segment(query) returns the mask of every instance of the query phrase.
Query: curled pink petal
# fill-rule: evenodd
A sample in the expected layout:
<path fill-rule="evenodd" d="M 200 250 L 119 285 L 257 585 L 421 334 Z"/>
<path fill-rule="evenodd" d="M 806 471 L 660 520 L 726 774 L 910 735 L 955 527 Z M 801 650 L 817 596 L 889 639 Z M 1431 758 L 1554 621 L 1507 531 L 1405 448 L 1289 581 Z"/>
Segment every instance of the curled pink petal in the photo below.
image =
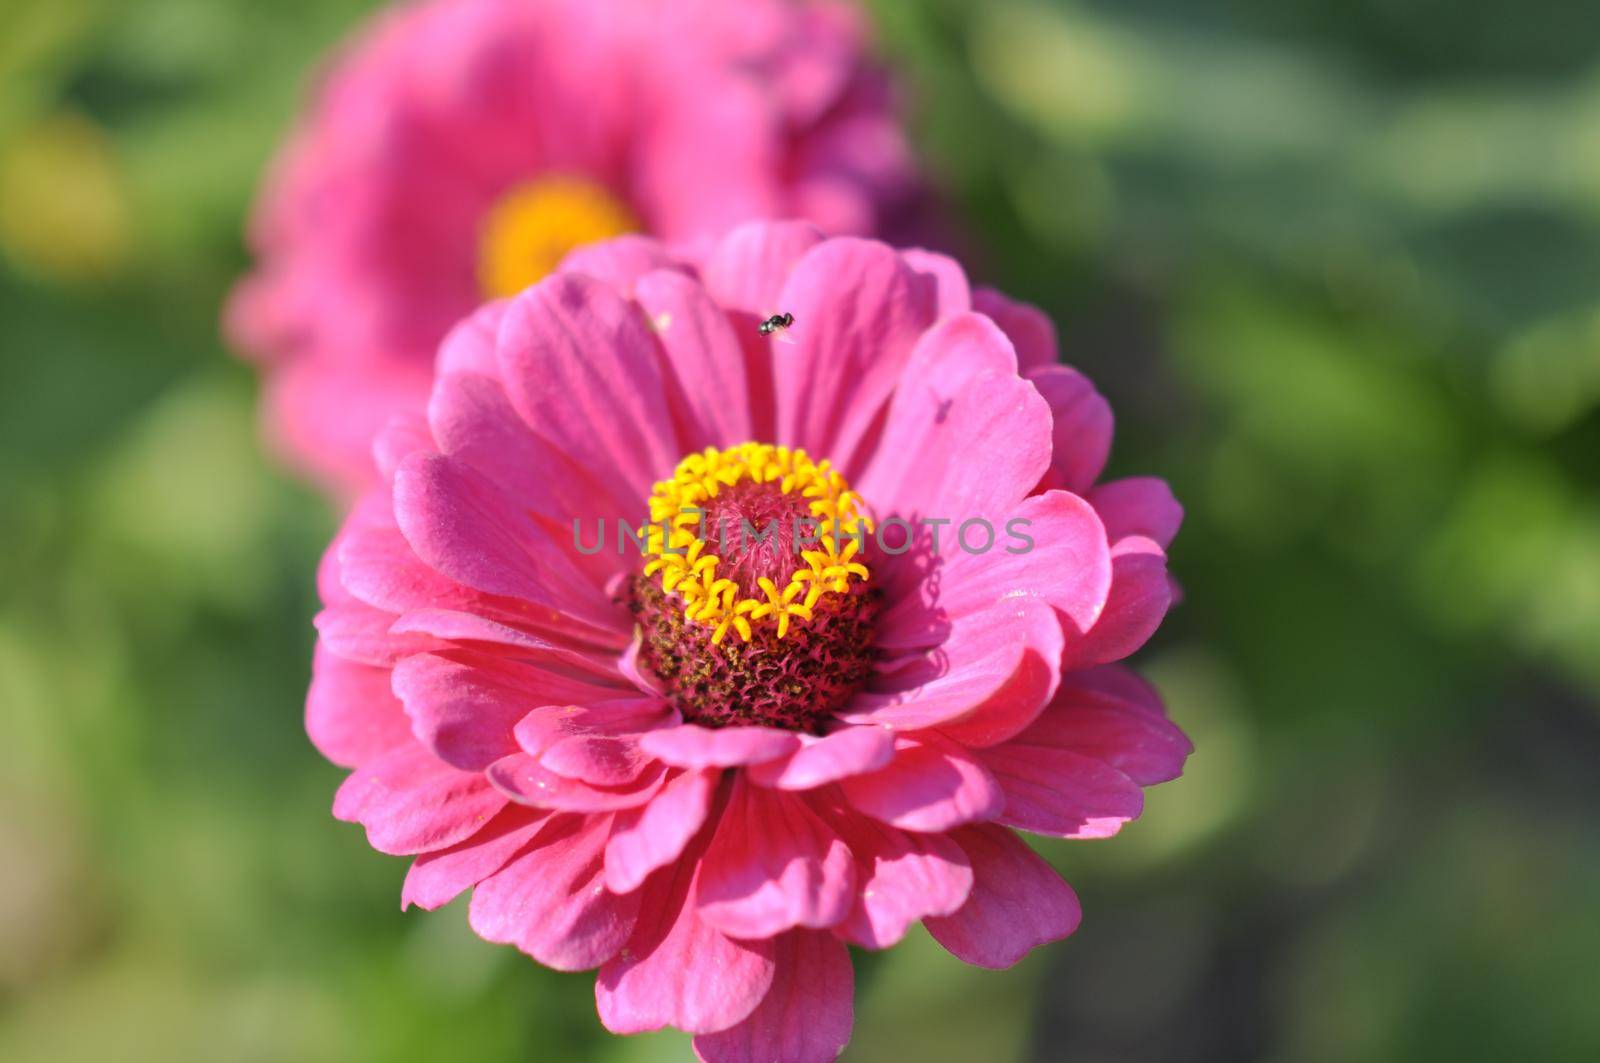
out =
<path fill-rule="evenodd" d="M 614 698 L 591 697 L 581 703 L 549 704 L 529 710 L 511 731 L 523 752 L 538 756 L 564 740 L 575 737 L 602 736 L 635 738 L 641 732 L 673 724 L 677 715 L 662 701 L 645 695 Z"/>
<path fill-rule="evenodd" d="M 944 641 L 923 653 L 891 660 L 839 716 L 850 722 L 910 730 L 946 726 L 980 715 L 987 727 L 996 716 L 1024 724 L 1043 707 L 1057 680 L 1053 662 L 1060 657 L 1063 640 L 1060 623 L 1047 604 L 1019 596 L 995 604 L 987 610 L 958 620 Z"/>
<path fill-rule="evenodd" d="M 484 774 L 490 784 L 507 798 L 532 807 L 567 812 L 600 813 L 635 807 L 646 803 L 662 785 L 663 774 L 659 767 L 622 786 L 599 786 L 557 774 L 526 753 L 518 752 L 503 757 L 488 766 Z"/>
<path fill-rule="evenodd" d="M 874 771 L 887 765 L 893 758 L 894 742 L 892 733 L 883 727 L 855 726 L 845 728 L 806 744 L 785 758 L 750 765 L 748 777 L 757 784 L 785 790 L 809 790 L 852 776 Z"/>
<path fill-rule="evenodd" d="M 979 553 L 956 549 L 942 570 L 938 594 L 925 603 L 912 598 L 898 604 L 883 624 L 902 645 L 927 632 L 928 618 L 960 618 L 1006 598 L 1027 597 L 1045 600 L 1064 616 L 1075 634 L 1090 630 L 1104 611 L 1113 580 L 1113 559 L 1105 530 L 1093 507 L 1086 500 L 1064 491 L 1051 491 L 1022 500 L 1006 517 L 1003 526 L 995 527 L 995 544 Z M 973 528 L 974 542 L 987 542 L 980 528 Z"/>
<path fill-rule="evenodd" d="M 429 419 L 440 451 L 468 465 L 494 483 L 518 507 L 561 524 L 575 518 L 609 516 L 620 512 L 629 499 L 618 494 L 583 470 L 558 447 L 531 431 L 514 408 L 492 362 L 496 354 L 490 349 L 491 368 L 480 372 L 441 374 L 429 401 Z M 542 470 L 537 478 L 527 475 L 530 469 Z"/>
<path fill-rule="evenodd" d="M 672 766 L 691 769 L 736 767 L 774 760 L 799 749 L 800 741 L 793 733 L 766 727 L 733 727 L 714 729 L 692 724 L 654 731 L 641 738 L 641 746 L 645 752 Z"/>
<path fill-rule="evenodd" d="M 624 786 L 638 779 L 651 763 L 639 748 L 635 740 L 602 735 L 575 735 L 558 741 L 539 754 L 539 761 L 542 766 L 564 777 L 602 787 Z"/>

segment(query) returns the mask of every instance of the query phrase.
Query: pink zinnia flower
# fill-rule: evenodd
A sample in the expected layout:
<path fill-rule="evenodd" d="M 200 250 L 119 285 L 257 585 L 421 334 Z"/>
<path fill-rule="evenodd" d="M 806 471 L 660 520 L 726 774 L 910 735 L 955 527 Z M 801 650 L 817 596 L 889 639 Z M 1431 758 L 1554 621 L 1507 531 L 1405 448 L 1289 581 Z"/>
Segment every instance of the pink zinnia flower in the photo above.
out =
<path fill-rule="evenodd" d="M 958 958 L 998 969 L 1077 927 L 1076 895 L 1012 830 L 1099 839 L 1141 813 L 1142 787 L 1177 777 L 1191 748 L 1149 687 L 1117 663 L 1153 633 L 1171 600 L 1164 551 L 1182 512 L 1160 480 L 1096 482 L 1110 448 L 1111 412 L 1089 382 L 1056 360 L 1053 328 L 1037 311 L 969 286 L 951 260 L 788 222 L 738 228 L 692 266 L 638 236 L 580 251 L 542 283 L 473 314 L 444 342 L 425 421 L 397 420 L 375 444 L 386 482 L 356 505 L 326 557 L 307 728 L 321 752 L 354 770 L 336 795 L 334 815 L 363 824 L 375 849 L 413 857 L 402 902 L 434 909 L 470 888 L 472 928 L 560 970 L 597 969 L 600 1020 L 618 1034 L 677 1026 L 705 1060 L 833 1059 L 852 1025 L 852 965 L 846 946 L 889 948 L 919 919 Z M 717 537 L 717 525 L 778 521 L 773 538 Z M 596 540 L 597 520 L 615 515 L 643 547 Z M 794 543 L 805 518 L 820 522 L 821 543 Z M 794 324 L 767 337 L 757 325 L 781 310 Z"/>
<path fill-rule="evenodd" d="M 513 295 L 549 272 L 573 247 L 636 230 L 676 242 L 706 239 L 754 217 L 804 217 L 832 232 L 883 234 L 910 208 L 917 192 L 909 152 L 892 110 L 886 78 L 864 55 L 864 27 L 851 8 L 833 3 L 739 0 L 435 0 L 394 9 L 360 36 L 329 73 L 265 186 L 249 235 L 260 264 L 234 295 L 226 322 L 233 342 L 263 359 L 268 370 L 267 427 L 275 447 L 297 465 L 343 493 L 371 482 L 370 439 L 395 412 L 422 407 L 432 376 L 432 356 L 448 328 L 487 298 Z"/>

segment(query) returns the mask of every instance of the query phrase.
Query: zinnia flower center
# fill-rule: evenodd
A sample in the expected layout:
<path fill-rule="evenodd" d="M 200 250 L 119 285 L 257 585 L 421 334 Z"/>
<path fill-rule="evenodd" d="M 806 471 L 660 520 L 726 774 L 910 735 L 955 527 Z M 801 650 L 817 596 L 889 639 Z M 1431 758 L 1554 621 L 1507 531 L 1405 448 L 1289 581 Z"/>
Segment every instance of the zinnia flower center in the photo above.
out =
<path fill-rule="evenodd" d="M 556 175 L 517 184 L 502 195 L 485 215 L 480 230 L 478 278 L 484 296 L 491 299 L 514 295 L 552 272 L 569 251 L 579 246 L 636 230 L 639 226 L 627 207 L 602 185 L 586 178 Z"/>
<path fill-rule="evenodd" d="M 814 462 L 804 451 L 755 442 L 723 450 L 712 447 L 684 458 L 670 479 L 657 483 L 649 502 L 650 524 L 641 529 L 647 562 L 630 586 L 630 604 L 640 624 L 639 663 L 657 677 L 686 720 L 710 726 L 744 723 L 814 731 L 851 696 L 872 670 L 871 627 L 879 599 L 859 555 L 872 523 L 859 512 L 861 500 L 828 461 Z"/>

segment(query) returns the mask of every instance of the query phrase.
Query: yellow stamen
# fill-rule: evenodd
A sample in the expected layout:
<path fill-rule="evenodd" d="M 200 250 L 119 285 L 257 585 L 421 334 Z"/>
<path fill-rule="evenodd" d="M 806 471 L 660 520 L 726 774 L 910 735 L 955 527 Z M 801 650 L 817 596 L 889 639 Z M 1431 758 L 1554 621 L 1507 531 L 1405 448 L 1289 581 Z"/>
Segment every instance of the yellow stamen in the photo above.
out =
<path fill-rule="evenodd" d="M 599 183 L 582 177 L 552 175 L 513 186 L 497 200 L 484 217 L 480 230 L 477 279 L 484 296 L 493 299 L 515 294 L 552 272 L 571 249 L 638 229 L 638 223 L 623 204 Z"/>
<path fill-rule="evenodd" d="M 711 447 L 683 458 L 670 479 L 656 483 L 648 505 L 651 524 L 640 530 L 646 549 L 645 575 L 660 573 L 663 591 L 679 594 L 688 620 L 712 627 L 711 642 L 720 644 L 732 629 L 747 643 L 755 633 L 751 622 L 767 622 L 784 638 L 795 621 L 810 623 L 826 594 L 850 594 L 853 582 L 865 583 L 871 575 L 865 565 L 856 560 L 861 537 L 873 530 L 870 520 L 858 511 L 862 502 L 828 461 L 813 462 L 804 450 L 751 442 L 724 450 Z M 800 554 L 805 562 L 781 588 L 768 576 L 757 580 L 762 597 L 739 597 L 735 581 L 716 576 L 721 560 L 697 533 L 705 503 L 742 481 L 776 485 L 782 494 L 800 496 L 817 524 L 818 543 Z"/>

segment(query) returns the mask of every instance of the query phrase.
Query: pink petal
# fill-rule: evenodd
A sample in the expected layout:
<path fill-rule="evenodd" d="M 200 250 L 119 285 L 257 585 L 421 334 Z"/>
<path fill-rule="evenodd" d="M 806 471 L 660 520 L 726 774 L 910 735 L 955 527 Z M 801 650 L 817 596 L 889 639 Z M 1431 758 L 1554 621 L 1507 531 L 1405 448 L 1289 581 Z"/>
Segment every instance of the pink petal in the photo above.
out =
<path fill-rule="evenodd" d="M 565 274 L 580 274 L 597 280 L 622 293 L 635 295 L 635 287 L 648 273 L 666 271 L 683 272 L 688 268 L 657 240 L 636 234 L 629 234 L 580 247 L 566 255 L 558 267 L 558 272 Z"/>
<path fill-rule="evenodd" d="M 419 416 L 407 413 L 394 416 L 373 441 L 373 456 L 380 475 L 385 480 L 390 480 L 402 459 L 416 451 L 434 452 L 436 447 L 425 420 Z"/>
<path fill-rule="evenodd" d="M 848 917 L 834 928 L 834 933 L 848 942 L 867 948 L 882 949 L 898 943 L 912 924 L 928 916 L 950 915 L 966 902 L 974 878 L 964 850 L 942 834 L 911 834 L 845 810 L 828 817 L 857 860 L 857 896 Z"/>
<path fill-rule="evenodd" d="M 922 331 L 933 323 L 936 309 L 932 284 L 913 273 L 887 244 L 851 238 L 835 238 L 815 247 L 796 264 L 779 300 L 781 311 L 792 313 L 796 322 L 786 333 L 793 342 L 774 363 L 778 440 L 830 458 L 848 474 L 853 471 L 858 447 L 865 443 L 898 381 L 903 366 Z"/>
<path fill-rule="evenodd" d="M 1103 470 L 1110 453 L 1114 424 L 1110 406 L 1085 376 L 1066 366 L 1050 366 L 1031 371 L 1027 378 L 1049 405 L 1052 418 L 1052 454 L 1049 478 L 1043 486 L 1062 488 L 1080 494 L 1087 492 Z"/>
<path fill-rule="evenodd" d="M 436 360 L 436 372 L 440 378 L 459 373 L 469 373 L 493 376 L 497 371 L 495 351 L 499 325 L 509 300 L 498 300 L 484 305 L 452 328 L 440 345 Z"/>
<path fill-rule="evenodd" d="M 509 805 L 474 835 L 446 849 L 418 856 L 409 868 L 402 890 L 402 909 L 414 904 L 426 910 L 432 910 L 442 906 L 498 870 L 531 840 L 544 824 L 550 813 Z"/>
<path fill-rule="evenodd" d="M 1144 787 L 1177 778 L 1194 746 L 1182 731 L 1163 715 L 1098 682 L 1087 673 L 1076 673 L 1064 684 L 1054 700 L 1021 738 L 1031 745 L 1066 750 L 1102 761 Z"/>
<path fill-rule="evenodd" d="M 662 700 L 630 691 L 628 695 L 607 700 L 591 699 L 579 704 L 550 704 L 529 710 L 512 730 L 517 742 L 524 752 L 538 756 L 564 740 L 575 737 L 603 736 L 635 738 L 641 732 L 665 726 L 674 726 L 679 716 Z"/>
<path fill-rule="evenodd" d="M 419 745 L 413 743 L 391 750 L 363 764 L 345 780 L 336 794 L 332 814 L 342 821 L 363 823 L 371 846 L 391 855 L 410 855 L 444 849 L 472 835 L 505 806 L 505 798 L 488 785 L 481 775 L 459 771 L 438 760 Z"/>
<path fill-rule="evenodd" d="M 857 485 L 885 517 L 893 511 L 907 517 L 914 509 L 906 502 L 922 463 L 914 459 L 926 449 L 944 445 L 947 424 L 955 406 L 980 378 L 1016 376 L 1016 357 L 1007 339 L 987 318 L 969 312 L 941 322 L 922 335 L 908 358 L 900 386 L 894 397 L 876 456 Z M 923 515 L 948 518 L 967 515 L 926 510 Z"/>
<path fill-rule="evenodd" d="M 1014 357 L 1003 336 L 976 316 L 952 318 L 927 338 L 927 359 L 949 369 L 930 377 L 909 366 L 893 404 L 873 463 L 857 483 L 863 496 L 871 501 L 879 515 L 949 520 L 956 526 L 979 517 L 1001 526 L 1039 482 L 1050 465 L 1052 424 L 1049 407 L 1032 386 L 1009 369 L 990 366 Z"/>
<path fill-rule="evenodd" d="M 361 496 L 351 508 L 329 546 L 324 552 L 318 564 L 316 583 L 319 598 L 325 606 L 345 604 L 354 599 L 343 585 L 343 568 L 339 556 L 347 540 L 364 529 L 375 527 L 394 528 L 391 495 L 386 486 L 368 492 Z"/>
<path fill-rule="evenodd" d="M 704 1063 L 748 1063 L 765 1060 L 781 1060 L 787 1063 L 828 1063 L 838 1057 L 848 1042 L 853 1024 L 854 971 L 846 947 L 828 934 L 797 929 L 777 938 L 775 944 L 775 971 L 772 985 L 754 1012 L 744 1021 L 724 1031 L 695 1037 L 693 1050 Z"/>
<path fill-rule="evenodd" d="M 512 729 L 533 706 L 594 702 L 617 697 L 622 688 L 599 683 L 562 669 L 454 650 L 449 655 L 417 654 L 397 664 L 393 676 L 393 690 L 404 704 L 418 739 L 445 761 L 466 771 L 481 771 L 500 758 L 519 751 Z"/>
<path fill-rule="evenodd" d="M 1019 540 L 1017 555 L 993 549 L 983 554 L 960 553 L 950 564 L 946 582 L 948 592 L 942 603 L 948 610 L 959 612 L 967 600 L 981 601 L 998 589 L 1001 597 L 1028 595 L 1040 598 L 1061 612 L 1078 632 L 1089 629 L 1101 615 L 1111 583 L 1111 558 L 1103 525 L 1087 501 L 1068 492 L 1052 491 L 1024 500 L 1015 510 L 1014 532 L 1029 536 L 1033 545 L 1026 548 Z"/>
<path fill-rule="evenodd" d="M 1160 695 L 1151 684 L 1130 668 L 1120 665 L 1105 665 L 1072 673 L 1066 686 L 1098 699 L 1112 699 L 1125 708 L 1143 712 L 1164 720 L 1166 711 Z"/>
<path fill-rule="evenodd" d="M 294 466 L 305 469 L 335 498 L 345 499 L 376 482 L 378 473 L 372 454 L 372 440 L 396 413 L 419 408 L 426 398 L 430 377 L 424 366 L 393 361 L 376 373 L 366 365 L 337 365 L 326 359 L 297 359 L 285 364 L 265 381 L 264 400 L 268 446 Z"/>
<path fill-rule="evenodd" d="M 616 813 L 606 852 L 606 885 L 612 892 L 625 893 L 638 888 L 651 872 L 676 860 L 705 821 L 720 773 L 715 771 L 687 771 L 670 778 L 648 804 Z"/>
<path fill-rule="evenodd" d="M 919 740 L 899 739 L 894 762 L 878 772 L 847 779 L 838 784 L 851 806 L 869 815 L 906 830 L 922 832 L 942 832 L 960 824 L 989 819 L 1001 813 L 1005 798 L 997 783 L 980 764 L 960 748 L 927 736 Z"/>
<path fill-rule="evenodd" d="M 624 786 L 637 780 L 651 762 L 639 749 L 636 739 L 598 735 L 576 735 L 556 741 L 539 755 L 541 765 L 561 776 L 601 787 Z"/>
<path fill-rule="evenodd" d="M 1080 669 L 1123 659 L 1140 649 L 1158 628 L 1172 602 L 1174 586 L 1168 576 L 1165 554 L 1155 542 L 1140 536 L 1127 536 L 1112 546 L 1112 583 L 1104 612 L 1085 636 L 1069 645 L 1066 662 L 1070 668 Z"/>
<path fill-rule="evenodd" d="M 988 824 L 963 828 L 950 835 L 968 855 L 975 876 L 968 902 L 953 915 L 926 919 L 925 925 L 938 942 L 963 962 L 993 969 L 1009 968 L 1035 947 L 1070 935 L 1080 923 L 1081 910 L 1075 893 L 1050 866 L 1007 829 Z"/>
<path fill-rule="evenodd" d="M 682 274 L 662 271 L 641 278 L 636 296 L 664 350 L 694 423 L 699 427 L 687 450 L 707 445 L 730 446 L 753 438 L 743 350 L 723 310 L 715 304 L 698 282 Z"/>
<path fill-rule="evenodd" d="M 615 895 L 604 888 L 603 851 L 611 824 L 609 816 L 554 816 L 523 853 L 476 887 L 469 909 L 471 928 L 487 941 L 512 944 L 545 965 L 557 970 L 572 971 L 594 968 L 615 956 L 632 934 L 640 903 L 639 894 Z"/>
<path fill-rule="evenodd" d="M 356 767 L 412 740 L 402 707 L 389 688 L 389 670 L 349 661 L 333 653 L 319 642 L 313 652 L 312 678 L 306 702 L 305 723 L 311 742 L 327 759 L 343 767 Z"/>
<path fill-rule="evenodd" d="M 600 479 L 620 481 L 634 498 L 646 499 L 654 482 L 671 471 L 683 454 L 667 402 L 659 348 L 637 309 L 603 283 L 577 275 L 555 274 L 513 299 L 502 323 L 498 354 L 508 396 L 524 421 Z"/>
<path fill-rule="evenodd" d="M 389 614 L 399 614 L 418 608 L 497 610 L 513 603 L 498 601 L 453 581 L 422 562 L 393 522 L 390 512 L 391 523 L 365 525 L 352 528 L 341 537 L 338 556 L 341 583 L 353 598 Z"/>
<path fill-rule="evenodd" d="M 320 641 L 331 652 L 346 659 L 380 667 L 388 667 L 409 654 L 438 647 L 436 641 L 422 636 L 390 633 L 394 616 L 358 601 L 349 601 L 322 609 L 313 619 Z"/>
<path fill-rule="evenodd" d="M 778 312 L 781 294 L 797 262 L 824 237 L 812 223 L 795 221 L 773 223 L 757 222 L 747 223 L 731 230 L 714 248 L 703 269 L 706 286 L 718 303 L 760 319 Z"/>
<path fill-rule="evenodd" d="M 698 899 L 701 918 L 726 933 L 737 938 L 767 938 L 796 926 L 829 927 L 844 918 L 853 903 L 855 880 L 854 861 L 844 843 L 801 799 L 736 780 L 730 800 L 702 862 Z"/>
<path fill-rule="evenodd" d="M 947 725 L 982 712 L 985 717 L 1023 715 L 1029 718 L 1043 707 L 1057 680 L 1050 663 L 1059 657 L 1063 640 L 1059 622 L 1050 607 L 1032 598 L 1008 599 L 956 622 L 943 642 L 922 653 L 888 661 L 863 692 L 856 695 L 838 715 L 848 722 L 911 730 Z"/>
<path fill-rule="evenodd" d="M 645 804 L 662 785 L 663 774 L 660 770 L 648 771 L 635 781 L 620 787 L 600 787 L 558 775 L 529 754 L 518 752 L 501 758 L 489 766 L 485 774 L 495 789 L 516 802 L 533 807 L 566 812 L 599 813 L 634 807 Z"/>
<path fill-rule="evenodd" d="M 1164 549 L 1169 546 L 1182 523 L 1184 512 L 1164 480 L 1148 477 L 1136 477 L 1107 482 L 1095 487 L 1088 494 L 1088 499 L 1099 514 L 1106 528 L 1108 538 L 1113 542 L 1127 536 L 1137 535 L 1151 539 Z"/>
<path fill-rule="evenodd" d="M 902 260 L 916 273 L 931 278 L 935 286 L 937 307 L 936 320 L 942 320 L 972 310 L 971 292 L 965 271 L 957 261 L 949 256 L 919 248 L 910 248 L 900 251 Z"/>
<path fill-rule="evenodd" d="M 700 64 L 684 69 L 680 65 L 652 86 L 647 119 L 629 127 L 628 166 L 635 199 L 655 209 L 656 227 L 675 234 L 721 233 L 743 219 L 772 217 L 781 213 L 780 190 L 763 177 L 784 164 L 784 142 L 771 123 L 779 121 L 767 88 L 754 78 L 717 77 Z M 689 61 L 705 53 L 683 42 L 682 34 L 702 35 L 701 27 L 655 23 L 647 35 L 661 34 L 642 46 L 661 51 L 661 40 L 678 39 L 677 55 L 655 57 L 658 64 Z"/>
<path fill-rule="evenodd" d="M 520 599 L 544 607 L 549 621 L 566 614 L 601 629 L 624 630 L 622 615 L 574 565 L 574 544 L 559 545 L 523 514 L 513 508 L 504 494 L 487 479 L 454 458 L 413 454 L 397 471 L 394 490 L 396 518 L 409 544 L 426 564 L 453 580 L 486 593 Z"/>
<path fill-rule="evenodd" d="M 1014 301 L 991 288 L 981 288 L 974 291 L 972 298 L 973 308 L 991 318 L 1006 333 L 1016 350 L 1019 367 L 1023 372 L 1055 364 L 1060 356 L 1055 327 L 1048 316 L 1032 305 Z"/>
<path fill-rule="evenodd" d="M 706 728 L 692 723 L 654 731 L 641 737 L 641 749 L 665 763 L 679 768 L 727 768 L 773 760 L 791 753 L 800 746 L 799 738 L 791 732 L 771 728 L 751 726 L 747 727 Z"/>
<path fill-rule="evenodd" d="M 1050 642 L 1048 633 L 1037 636 L 1037 644 L 1030 645 L 1016 670 L 1006 684 L 969 713 L 940 725 L 937 730 L 943 738 L 970 749 L 996 745 L 1013 737 L 1025 729 L 1036 719 L 1057 689 L 1060 676 L 1059 667 L 1055 662 L 1060 659 L 1058 627 L 1056 642 Z"/>
<path fill-rule="evenodd" d="M 639 498 L 622 496 L 584 471 L 554 444 L 538 435 L 517 413 L 500 382 L 488 375 L 461 373 L 443 376 L 435 384 L 428 409 L 433 433 L 444 453 L 469 465 L 489 479 L 518 506 L 565 527 L 576 517 L 588 528 L 600 517 L 613 518 L 637 505 Z"/>
<path fill-rule="evenodd" d="M 1112 582 L 1112 560 L 1104 528 L 1089 502 L 1065 491 L 1051 491 L 1022 500 L 995 529 L 995 545 L 979 554 L 956 548 L 948 548 L 935 593 L 921 588 L 895 602 L 879 621 L 878 645 L 909 646 L 931 645 L 941 627 L 1002 600 L 1023 597 L 1041 599 L 1062 613 L 1075 633 L 1088 632 L 1103 613 Z"/>
<path fill-rule="evenodd" d="M 887 765 L 893 759 L 894 745 L 892 734 L 884 728 L 869 726 L 847 727 L 805 744 L 786 758 L 750 765 L 746 777 L 759 785 L 794 791 L 814 789 L 847 777 L 874 771 Z"/>
<path fill-rule="evenodd" d="M 1127 775 L 1094 758 L 1068 750 L 1033 744 L 1028 731 L 1010 742 L 981 751 L 978 756 L 1005 793 L 1005 808 L 996 821 L 1021 830 L 1060 837 L 1101 838 L 1115 835 L 1124 823 L 1138 817 L 1143 807 L 1143 791 Z"/>
<path fill-rule="evenodd" d="M 729 938 L 699 917 L 694 898 L 697 854 L 690 854 L 645 883 L 634 933 L 621 952 L 603 965 L 596 981 L 596 1003 L 602 1023 L 615 1034 L 631 1034 L 672 1026 L 691 1033 L 710 1033 L 726 1029 L 748 1018 L 768 991 L 774 979 L 774 944 L 769 940 L 739 941 Z"/>
<path fill-rule="evenodd" d="M 516 655 L 544 665 L 562 665 L 580 669 L 596 683 L 630 686 L 619 671 L 614 651 L 570 648 L 551 641 L 538 633 L 472 613 L 446 609 L 414 609 L 403 614 L 389 627 L 390 635 L 412 634 L 429 636 L 452 643 L 461 648 L 501 652 L 508 647 L 520 652 Z"/>

